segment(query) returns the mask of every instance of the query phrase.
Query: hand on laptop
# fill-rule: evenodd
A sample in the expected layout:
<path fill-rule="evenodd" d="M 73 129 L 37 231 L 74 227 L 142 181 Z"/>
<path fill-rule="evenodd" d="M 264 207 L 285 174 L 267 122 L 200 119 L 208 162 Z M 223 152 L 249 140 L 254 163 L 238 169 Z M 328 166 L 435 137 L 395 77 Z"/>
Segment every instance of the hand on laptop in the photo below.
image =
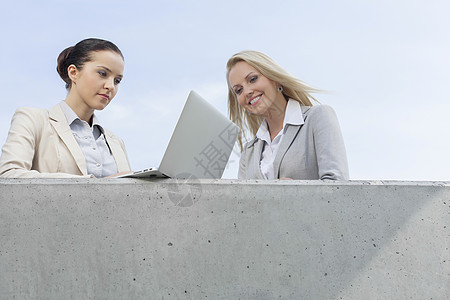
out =
<path fill-rule="evenodd" d="M 118 176 L 128 174 L 133 172 L 131 171 L 125 171 L 117 173 L 116 174 L 105 177 L 103 178 L 114 178 Z"/>

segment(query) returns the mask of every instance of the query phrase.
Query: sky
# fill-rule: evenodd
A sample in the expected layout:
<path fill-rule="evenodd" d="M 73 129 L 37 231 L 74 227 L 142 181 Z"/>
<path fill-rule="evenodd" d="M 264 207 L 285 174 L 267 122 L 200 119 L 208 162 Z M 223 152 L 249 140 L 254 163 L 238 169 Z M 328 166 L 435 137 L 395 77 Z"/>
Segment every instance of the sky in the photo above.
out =
<path fill-rule="evenodd" d="M 133 170 L 158 166 L 190 90 L 195 90 L 227 116 L 226 62 L 231 55 L 242 50 L 256 50 L 266 53 L 294 76 L 323 91 L 315 96 L 321 103 L 332 106 L 337 114 L 346 146 L 351 180 L 394 180 L 421 181 L 450 180 L 450 128 L 448 87 L 450 79 L 450 17 L 450 2 L 442 0 L 388 0 L 234 1 L 142 1 L 88 0 L 32 1 L 2 1 L 1 17 L 0 78 L 0 145 L 6 140 L 12 115 L 17 108 L 22 106 L 50 108 L 64 99 L 67 93 L 56 71 L 56 58 L 63 49 L 89 37 L 108 39 L 118 45 L 125 57 L 125 74 L 117 95 L 105 110 L 97 113 L 102 124 L 124 140 Z M 239 151 L 235 148 L 222 178 L 236 178 L 239 162 Z"/>

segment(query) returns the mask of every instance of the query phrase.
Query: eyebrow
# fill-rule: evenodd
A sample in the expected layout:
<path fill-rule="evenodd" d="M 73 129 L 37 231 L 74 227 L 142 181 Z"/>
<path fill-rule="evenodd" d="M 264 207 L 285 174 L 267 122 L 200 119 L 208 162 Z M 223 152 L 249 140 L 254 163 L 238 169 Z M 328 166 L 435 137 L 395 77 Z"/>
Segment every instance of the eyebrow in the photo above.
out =
<path fill-rule="evenodd" d="M 248 80 L 248 76 L 249 77 L 254 73 L 256 72 L 252 71 L 244 78 L 247 80 Z M 237 84 L 232 86 L 233 88 L 241 84 Z"/>
<path fill-rule="evenodd" d="M 108 71 L 108 72 L 113 73 L 110 69 L 105 66 L 100 65 L 96 67 L 103 68 Z M 118 74 L 117 76 L 123 78 L 123 75 L 122 74 Z"/>
<path fill-rule="evenodd" d="M 254 73 L 256 72 L 252 71 L 245 77 L 245 79 L 249 79 L 247 78 L 249 77 Z"/>

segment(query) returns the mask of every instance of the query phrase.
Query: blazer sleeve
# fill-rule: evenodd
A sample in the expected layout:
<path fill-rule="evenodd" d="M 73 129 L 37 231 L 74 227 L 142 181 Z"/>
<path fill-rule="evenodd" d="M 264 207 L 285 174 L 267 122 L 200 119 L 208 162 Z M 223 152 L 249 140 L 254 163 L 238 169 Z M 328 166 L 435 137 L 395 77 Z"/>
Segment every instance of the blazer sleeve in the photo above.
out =
<path fill-rule="evenodd" d="M 309 116 L 311 122 L 314 122 L 313 131 L 315 148 L 318 167 L 318 174 L 320 179 L 325 180 L 349 180 L 349 174 L 348 165 L 345 147 L 338 120 L 334 111 L 330 106 L 324 105 L 319 105 L 314 107 L 314 111 L 311 112 Z"/>
<path fill-rule="evenodd" d="M 33 161 L 35 158 L 36 147 L 42 136 L 42 132 L 45 127 L 45 122 L 48 122 L 48 114 L 46 110 L 41 109 L 23 108 L 19 108 L 13 116 L 7 139 L 2 149 L 2 153 L 0 157 L 0 177 L 9 178 L 78 178 L 82 177 L 89 178 L 89 175 L 78 175 L 63 173 L 41 173 L 37 170 L 33 170 Z"/>

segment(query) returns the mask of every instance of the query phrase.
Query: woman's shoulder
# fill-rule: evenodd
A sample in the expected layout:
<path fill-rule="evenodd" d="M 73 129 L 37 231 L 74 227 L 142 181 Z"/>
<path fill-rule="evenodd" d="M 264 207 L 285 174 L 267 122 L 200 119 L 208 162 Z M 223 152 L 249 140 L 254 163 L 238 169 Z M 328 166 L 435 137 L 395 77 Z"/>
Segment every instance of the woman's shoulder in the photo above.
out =
<path fill-rule="evenodd" d="M 332 111 L 334 111 L 334 109 L 330 106 L 326 104 L 315 104 L 317 105 L 307 106 L 302 106 L 302 108 L 308 108 L 305 110 L 308 110 L 310 114 L 313 113 L 322 113 Z"/>
<path fill-rule="evenodd" d="M 18 107 L 11 119 L 11 125 L 10 132 L 19 132 L 26 135 L 32 135 L 36 137 L 40 135 L 43 129 L 47 126 L 49 118 L 48 117 L 48 112 L 46 109 L 27 107 Z"/>
<path fill-rule="evenodd" d="M 44 115 L 48 115 L 48 110 L 42 108 L 26 107 L 20 107 L 16 109 L 16 114 L 17 112 L 27 114 Z"/>
<path fill-rule="evenodd" d="M 333 108 L 331 106 L 324 104 L 317 104 L 319 105 L 307 106 L 302 106 L 302 111 L 306 119 L 308 116 L 310 119 L 314 118 L 319 118 L 331 116 L 335 116 L 335 112 Z"/>
<path fill-rule="evenodd" d="M 13 119 L 27 119 L 31 121 L 32 122 L 41 121 L 45 119 L 48 119 L 48 110 L 40 108 L 26 107 L 20 107 L 18 108 L 17 108 L 14 114 Z"/>

